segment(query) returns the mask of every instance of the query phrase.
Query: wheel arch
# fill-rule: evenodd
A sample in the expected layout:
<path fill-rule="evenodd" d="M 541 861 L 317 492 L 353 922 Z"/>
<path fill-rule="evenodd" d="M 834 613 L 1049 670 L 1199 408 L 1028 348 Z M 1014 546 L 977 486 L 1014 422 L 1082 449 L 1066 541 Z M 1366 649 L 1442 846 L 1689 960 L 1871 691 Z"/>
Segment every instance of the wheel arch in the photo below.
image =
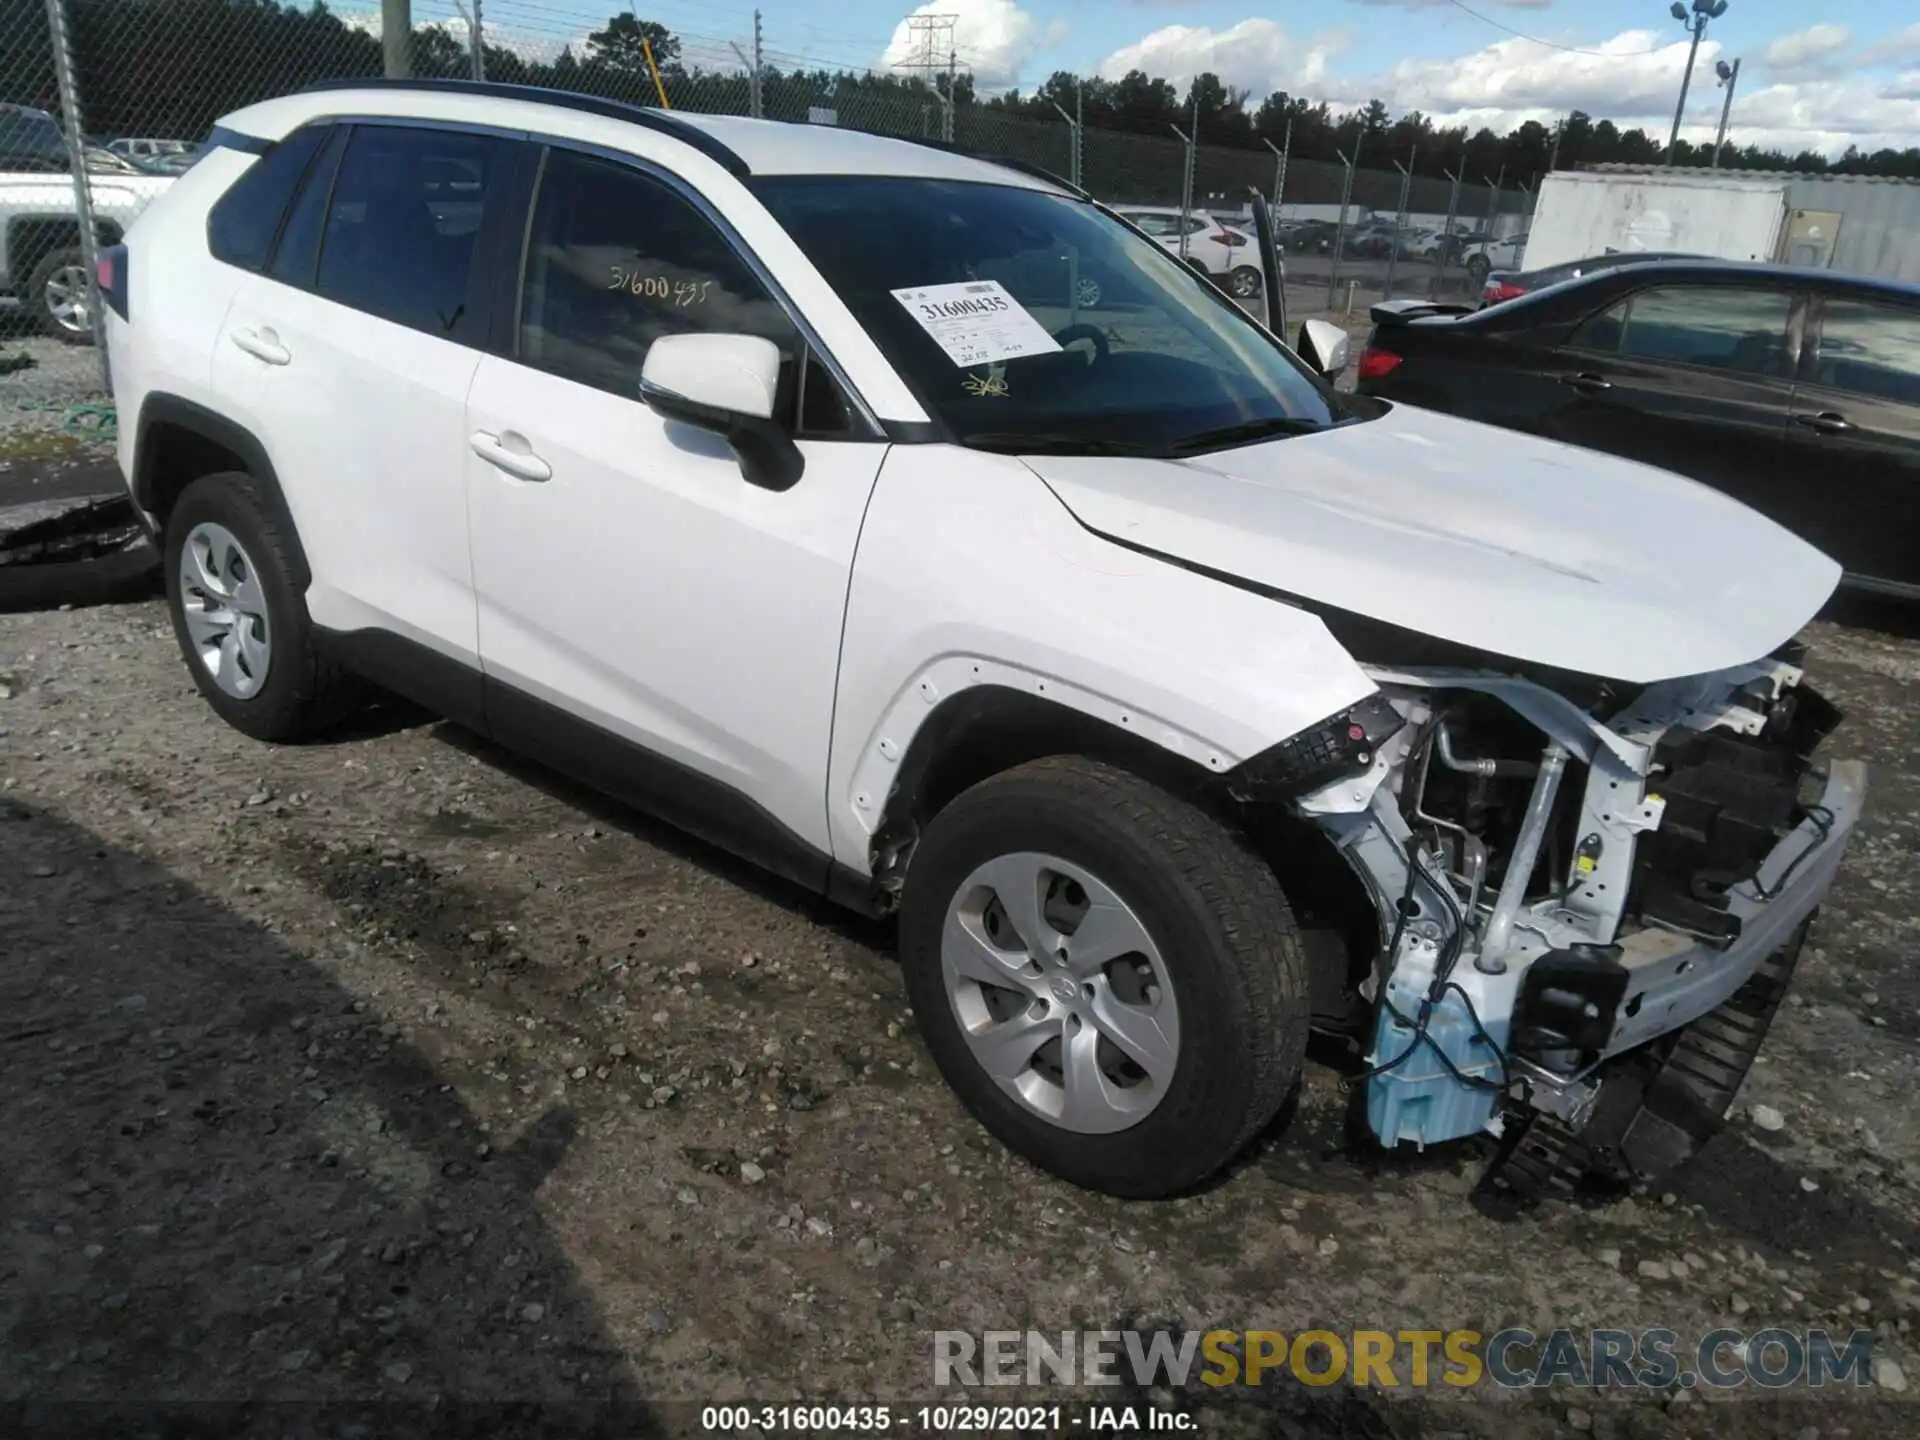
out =
<path fill-rule="evenodd" d="M 145 398 L 138 415 L 131 489 L 136 504 L 163 531 L 169 514 L 188 485 L 205 475 L 235 470 L 244 472 L 255 482 L 287 544 L 295 590 L 303 593 L 311 582 L 311 571 L 281 485 L 264 445 L 251 431 L 213 410 L 175 395 L 156 391 Z"/>
<path fill-rule="evenodd" d="M 1056 755 L 1073 755 L 1113 764 L 1198 804 L 1231 823 L 1235 805 L 1217 779 L 1230 767 L 1220 754 L 1188 737 L 1169 735 L 1167 744 L 1152 734 L 1163 727 L 1116 705 L 1112 717 L 1098 713 L 1068 686 L 1039 680 L 1023 689 L 1014 673 L 1000 674 L 940 698 L 892 757 L 893 741 L 882 738 L 876 752 L 890 761 L 891 777 L 884 796 L 875 796 L 877 777 L 869 773 L 855 782 L 866 786 L 853 799 L 857 809 L 877 801 L 878 818 L 871 831 L 869 859 L 874 887 L 888 905 L 900 887 L 922 828 L 941 808 L 976 783 L 1027 762 Z"/>

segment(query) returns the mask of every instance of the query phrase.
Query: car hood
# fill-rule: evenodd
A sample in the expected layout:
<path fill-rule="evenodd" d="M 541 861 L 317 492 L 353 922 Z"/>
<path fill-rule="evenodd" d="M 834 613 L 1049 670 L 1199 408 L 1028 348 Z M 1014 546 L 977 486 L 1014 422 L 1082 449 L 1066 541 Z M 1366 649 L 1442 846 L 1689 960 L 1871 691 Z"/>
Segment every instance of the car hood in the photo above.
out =
<path fill-rule="evenodd" d="M 1298 598 L 1524 662 L 1638 683 L 1728 668 L 1763 656 L 1796 633 L 1830 597 L 1840 578 L 1840 565 L 1778 525 L 1712 489 L 1651 466 L 1397 404 L 1376 420 L 1185 459 L 1024 456 L 1083 526 L 1110 539 Z M 1355 657 L 1391 665 L 1396 656 Z"/>

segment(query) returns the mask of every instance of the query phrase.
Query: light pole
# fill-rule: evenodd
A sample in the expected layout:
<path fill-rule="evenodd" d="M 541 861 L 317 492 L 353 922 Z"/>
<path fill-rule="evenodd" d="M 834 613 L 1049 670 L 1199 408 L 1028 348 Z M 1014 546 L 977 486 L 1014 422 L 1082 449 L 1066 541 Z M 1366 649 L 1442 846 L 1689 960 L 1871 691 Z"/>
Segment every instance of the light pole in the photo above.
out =
<path fill-rule="evenodd" d="M 1692 0 L 1690 20 L 1688 7 L 1679 0 L 1674 0 L 1670 10 L 1675 19 L 1688 26 L 1692 38 L 1671 132 L 1666 163 L 1670 166 L 1675 163 L 1678 138 L 1697 50 L 1709 20 L 1723 15 L 1728 8 L 1729 0 Z"/>
<path fill-rule="evenodd" d="M 1737 57 L 1730 65 L 1724 60 L 1716 62 L 1716 73 L 1725 92 L 1712 163 L 1713 169 L 1718 167 L 1725 142 L 1731 106 L 1740 68 L 1740 61 Z"/>

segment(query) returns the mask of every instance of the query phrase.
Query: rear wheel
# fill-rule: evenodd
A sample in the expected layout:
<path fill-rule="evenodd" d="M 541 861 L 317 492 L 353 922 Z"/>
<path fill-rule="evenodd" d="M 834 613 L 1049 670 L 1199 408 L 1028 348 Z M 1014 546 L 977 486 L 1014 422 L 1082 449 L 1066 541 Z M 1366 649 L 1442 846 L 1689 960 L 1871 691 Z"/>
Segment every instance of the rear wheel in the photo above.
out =
<path fill-rule="evenodd" d="M 1466 260 L 1466 271 L 1471 281 L 1476 285 L 1483 285 L 1490 270 L 1490 263 L 1484 255 L 1475 254 Z"/>
<path fill-rule="evenodd" d="M 1236 299 L 1250 299 L 1258 296 L 1262 289 L 1262 276 L 1259 270 L 1250 266 L 1240 266 L 1231 271 L 1229 277 L 1229 290 Z"/>
<path fill-rule="evenodd" d="M 163 541 L 167 598 L 177 638 L 198 690 L 229 725 L 259 740 L 280 741 L 302 738 L 338 718 L 353 699 L 351 680 L 318 656 L 304 601 L 293 581 L 287 541 L 271 518 L 252 478 L 239 472 L 207 476 L 189 485 L 168 517 Z"/>
<path fill-rule="evenodd" d="M 83 254 L 77 247 L 53 251 L 43 258 L 30 274 L 26 295 L 36 323 L 44 332 L 69 344 L 89 344 L 93 338 L 89 280 Z"/>
<path fill-rule="evenodd" d="M 1136 776 L 1088 759 L 1058 757 L 1026 764 L 976 785 L 953 802 L 928 825 L 908 870 L 901 914 L 901 951 L 915 1017 L 938 1067 L 972 1113 L 1005 1144 L 1043 1168 L 1078 1185 L 1120 1196 L 1159 1196 L 1187 1190 L 1225 1165 L 1274 1117 L 1302 1066 L 1308 1019 L 1305 960 L 1290 909 L 1270 869 L 1212 816 Z"/>

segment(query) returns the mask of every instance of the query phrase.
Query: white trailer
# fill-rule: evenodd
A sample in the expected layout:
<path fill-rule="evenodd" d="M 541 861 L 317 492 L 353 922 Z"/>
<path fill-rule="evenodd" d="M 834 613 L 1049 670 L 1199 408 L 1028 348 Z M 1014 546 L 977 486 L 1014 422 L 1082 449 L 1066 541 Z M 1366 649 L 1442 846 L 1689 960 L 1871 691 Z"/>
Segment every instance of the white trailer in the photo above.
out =
<path fill-rule="evenodd" d="M 1788 216 L 1787 182 L 1781 177 L 1743 178 L 1732 172 L 1615 173 L 1584 171 L 1552 173 L 1544 178 L 1522 263 L 1529 270 L 1617 252 L 1646 251 L 1677 252 L 1732 260 L 1771 262 L 1778 255 Z"/>

